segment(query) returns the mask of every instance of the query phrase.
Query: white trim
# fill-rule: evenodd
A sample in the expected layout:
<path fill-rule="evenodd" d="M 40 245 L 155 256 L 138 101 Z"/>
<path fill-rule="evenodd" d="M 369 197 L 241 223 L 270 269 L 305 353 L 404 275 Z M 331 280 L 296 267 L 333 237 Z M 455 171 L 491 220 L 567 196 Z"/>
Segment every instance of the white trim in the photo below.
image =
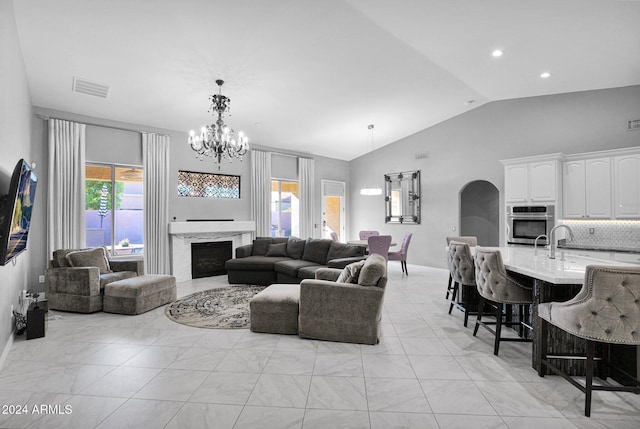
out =
<path fill-rule="evenodd" d="M 12 328 L 12 331 L 0 357 L 0 372 L 4 367 L 4 365 L 7 359 L 14 342 L 14 333 Z"/>

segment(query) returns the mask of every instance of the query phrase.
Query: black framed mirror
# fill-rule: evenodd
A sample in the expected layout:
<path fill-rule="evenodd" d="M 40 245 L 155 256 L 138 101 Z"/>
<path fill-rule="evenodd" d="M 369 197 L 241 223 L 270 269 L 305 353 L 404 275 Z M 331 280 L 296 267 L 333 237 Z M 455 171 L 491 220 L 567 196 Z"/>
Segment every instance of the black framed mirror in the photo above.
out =
<path fill-rule="evenodd" d="M 421 220 L 420 209 L 420 170 L 388 174 L 385 175 L 385 223 L 420 224 Z"/>

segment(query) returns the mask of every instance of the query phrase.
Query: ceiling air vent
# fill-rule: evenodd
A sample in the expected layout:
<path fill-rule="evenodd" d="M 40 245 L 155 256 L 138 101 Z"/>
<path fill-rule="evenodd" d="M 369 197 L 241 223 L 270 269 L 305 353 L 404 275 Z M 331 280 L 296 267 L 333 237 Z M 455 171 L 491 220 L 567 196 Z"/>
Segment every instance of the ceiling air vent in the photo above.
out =
<path fill-rule="evenodd" d="M 103 98 L 107 98 L 109 91 L 109 86 L 89 81 L 85 79 L 77 77 L 73 77 L 73 91 L 76 92 Z"/>
<path fill-rule="evenodd" d="M 640 119 L 636 119 L 638 120 L 632 120 L 628 121 L 628 129 L 629 131 L 634 130 L 640 130 Z"/>
<path fill-rule="evenodd" d="M 416 160 L 421 159 L 428 159 L 429 157 L 429 152 L 423 152 L 421 153 L 417 153 L 415 154 L 415 158 Z"/>

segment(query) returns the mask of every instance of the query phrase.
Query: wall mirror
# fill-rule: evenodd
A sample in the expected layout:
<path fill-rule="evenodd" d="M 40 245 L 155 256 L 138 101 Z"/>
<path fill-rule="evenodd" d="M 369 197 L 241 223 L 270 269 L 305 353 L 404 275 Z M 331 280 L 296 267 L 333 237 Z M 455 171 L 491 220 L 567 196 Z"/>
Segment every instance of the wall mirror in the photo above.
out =
<path fill-rule="evenodd" d="M 385 175 L 385 205 L 386 209 L 385 218 L 385 223 L 420 224 L 420 170 L 404 172 Z"/>

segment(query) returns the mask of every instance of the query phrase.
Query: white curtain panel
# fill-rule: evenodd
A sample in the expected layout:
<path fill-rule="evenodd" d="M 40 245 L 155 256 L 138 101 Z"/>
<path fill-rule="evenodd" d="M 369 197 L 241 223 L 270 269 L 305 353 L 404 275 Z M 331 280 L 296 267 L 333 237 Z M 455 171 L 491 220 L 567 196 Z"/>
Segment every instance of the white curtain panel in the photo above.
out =
<path fill-rule="evenodd" d="M 170 140 L 168 136 L 149 133 L 142 133 L 144 180 L 144 257 L 145 274 L 170 274 L 170 250 L 168 230 L 169 220 L 169 150 Z"/>
<path fill-rule="evenodd" d="M 49 151 L 48 170 L 47 231 L 47 243 L 48 257 L 51 257 L 54 250 L 65 248 L 74 249 L 86 247 L 85 216 L 85 135 L 86 125 L 57 119 L 48 119 L 48 147 Z"/>
<path fill-rule="evenodd" d="M 314 159 L 304 158 L 299 158 L 298 162 L 300 189 L 300 234 L 301 238 L 305 238 L 314 237 L 315 230 L 314 226 L 315 212 L 315 176 Z"/>
<path fill-rule="evenodd" d="M 271 236 L 271 230 L 271 153 L 263 151 L 251 150 L 251 187 L 252 191 L 251 200 L 251 208 L 252 218 L 256 224 L 256 236 Z"/>

